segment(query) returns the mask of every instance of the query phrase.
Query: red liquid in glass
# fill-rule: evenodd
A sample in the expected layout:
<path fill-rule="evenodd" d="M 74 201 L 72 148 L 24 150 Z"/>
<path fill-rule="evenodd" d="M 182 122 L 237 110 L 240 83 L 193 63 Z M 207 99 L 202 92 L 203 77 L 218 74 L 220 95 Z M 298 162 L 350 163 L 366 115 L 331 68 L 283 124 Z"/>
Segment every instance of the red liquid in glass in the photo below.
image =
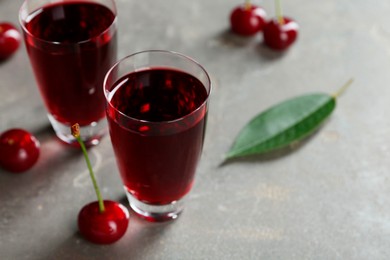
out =
<path fill-rule="evenodd" d="M 180 199 L 191 189 L 197 164 L 202 150 L 207 111 L 207 107 L 203 104 L 207 98 L 208 94 L 202 83 L 194 77 L 186 73 L 174 70 L 158 68 L 131 73 L 119 80 L 111 88 L 119 87 L 114 93 L 107 109 L 111 140 L 113 145 L 122 178 L 127 189 L 134 197 L 143 202 L 158 205 L 164 205 Z M 122 114 L 129 116 L 138 120 L 130 119 Z M 144 120 L 153 122 L 145 123 L 139 120 Z M 161 123 L 164 121 L 171 121 L 168 123 Z M 184 119 L 176 120 L 185 116 Z"/>
<path fill-rule="evenodd" d="M 116 34 L 114 29 L 106 30 L 114 23 L 115 15 L 111 10 L 101 4 L 80 2 L 73 2 L 50 5 L 36 11 L 29 16 L 25 25 L 30 34 L 26 35 L 26 46 L 42 96 L 49 111 L 56 120 L 66 124 L 78 123 L 82 125 L 87 125 L 104 117 L 104 96 L 102 92 L 102 87 L 105 74 L 116 59 Z"/>

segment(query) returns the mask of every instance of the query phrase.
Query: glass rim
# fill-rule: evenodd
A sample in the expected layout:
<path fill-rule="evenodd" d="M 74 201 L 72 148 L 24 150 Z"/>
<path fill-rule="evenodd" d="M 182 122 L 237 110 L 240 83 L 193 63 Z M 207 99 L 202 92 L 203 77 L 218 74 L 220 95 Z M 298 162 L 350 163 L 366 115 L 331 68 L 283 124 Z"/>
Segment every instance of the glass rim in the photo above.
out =
<path fill-rule="evenodd" d="M 115 112 L 129 120 L 144 124 L 152 125 L 171 124 L 177 123 L 186 119 L 190 117 L 200 111 L 207 103 L 209 99 L 212 90 L 212 86 L 210 77 L 208 73 L 204 67 L 199 63 L 192 58 L 179 52 L 166 50 L 159 50 L 153 49 L 151 50 L 147 50 L 136 52 L 122 58 L 115 63 L 108 71 L 105 76 L 103 83 L 103 90 L 106 102 L 109 106 L 115 110 Z M 147 53 L 159 53 L 168 54 L 180 57 L 192 63 L 198 67 L 206 76 L 208 88 L 206 86 L 202 86 L 206 89 L 207 95 L 203 102 L 195 109 L 189 113 L 176 119 L 163 121 L 153 121 L 145 120 L 126 115 L 111 104 L 111 100 L 109 100 L 108 96 L 110 91 L 106 90 L 106 87 L 109 75 L 111 75 L 113 70 L 119 66 L 119 64 L 128 59 L 140 54 L 144 54 Z M 151 68 L 146 66 L 144 68 L 134 70 L 134 72 L 149 68 Z M 192 74 L 177 68 L 180 71 L 184 72 L 193 76 Z"/>
<path fill-rule="evenodd" d="M 36 36 L 29 31 L 26 27 L 25 24 L 26 19 L 25 19 L 21 16 L 25 15 L 25 18 L 26 18 L 33 12 L 27 12 L 27 7 L 26 9 L 27 2 L 30 0 L 24 0 L 19 10 L 18 16 L 19 22 L 19 24 L 25 33 L 36 40 L 43 43 L 50 44 L 58 46 L 59 45 L 73 46 L 82 44 L 90 42 L 94 39 L 98 38 L 108 32 L 112 27 L 116 25 L 117 21 L 117 8 L 114 0 L 107 0 L 109 1 L 113 4 L 114 10 L 109 9 L 113 12 L 114 16 L 114 18 L 111 24 L 103 31 L 97 35 L 93 37 L 86 40 L 74 42 L 65 42 L 51 41 L 45 40 Z M 87 1 L 83 0 L 75 1 L 77 0 L 64 1 L 58 0 L 58 2 L 49 2 L 48 5 L 52 5 L 56 3 L 73 3 L 90 2 L 94 2 L 92 1 Z M 41 8 L 45 6 L 47 5 L 42 5 Z M 34 12 L 36 11 L 35 9 Z"/>

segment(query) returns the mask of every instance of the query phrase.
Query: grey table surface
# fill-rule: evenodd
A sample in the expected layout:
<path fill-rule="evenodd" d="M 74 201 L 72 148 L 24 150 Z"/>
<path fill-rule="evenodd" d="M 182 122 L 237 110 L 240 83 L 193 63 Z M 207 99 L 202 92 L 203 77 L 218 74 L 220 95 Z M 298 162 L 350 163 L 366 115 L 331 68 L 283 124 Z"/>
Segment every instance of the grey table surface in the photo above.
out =
<path fill-rule="evenodd" d="M 16 175 L 0 169 L 0 259 L 390 259 L 390 253 L 390 101 L 390 1 L 342 0 L 310 1 L 306 0 L 284 1 L 284 12 L 298 21 L 300 25 L 299 39 L 292 48 L 282 54 L 271 51 L 262 45 L 262 35 L 246 39 L 232 35 L 229 30 L 228 19 L 229 11 L 241 1 L 230 0 L 198 1 L 118 0 L 119 38 L 119 57 L 146 49 L 174 50 L 189 55 L 204 65 L 212 77 L 213 87 L 207 132 L 203 154 L 197 172 L 196 183 L 188 198 L 184 212 L 176 221 L 162 224 L 148 223 L 131 213 L 130 225 L 124 237 L 116 243 L 108 246 L 97 246 L 86 241 L 77 233 L 76 216 L 83 205 L 96 199 L 81 152 L 58 143 L 51 129 L 30 67 L 24 46 L 10 59 L 0 64 L 0 132 L 13 127 L 21 127 L 33 132 L 41 142 L 41 156 L 37 164 L 27 173 Z M 352 76 L 355 82 L 340 99 L 335 112 L 322 128 L 305 143 L 292 151 L 276 156 L 258 157 L 237 161 L 221 166 L 223 156 L 242 127 L 257 113 L 282 100 L 309 92 L 333 92 Z M 104 197 L 126 203 L 110 141 L 107 135 L 99 145 L 89 151 Z M 17 23 L 17 14 L 22 0 L 0 0 L 0 19 Z M 273 0 L 253 2 L 262 5 L 273 16 Z"/>

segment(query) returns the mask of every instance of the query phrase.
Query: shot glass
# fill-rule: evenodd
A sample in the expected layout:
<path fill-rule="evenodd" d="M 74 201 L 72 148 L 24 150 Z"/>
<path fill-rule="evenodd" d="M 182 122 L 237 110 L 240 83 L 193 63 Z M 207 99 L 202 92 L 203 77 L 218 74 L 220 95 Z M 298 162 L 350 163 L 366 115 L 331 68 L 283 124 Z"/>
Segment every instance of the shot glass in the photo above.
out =
<path fill-rule="evenodd" d="M 102 86 L 105 74 L 116 61 L 117 45 L 116 33 L 117 29 L 116 7 L 113 0 L 25 0 L 19 11 L 19 21 L 22 28 L 26 47 L 30 62 L 42 97 L 48 112 L 48 117 L 57 136 L 63 141 L 74 145 L 76 141 L 69 131 L 70 126 L 78 122 L 81 128 L 82 138 L 87 145 L 97 144 L 102 136 L 107 132 L 107 124 L 105 118 L 105 99 L 102 90 Z"/>
<path fill-rule="evenodd" d="M 104 91 L 107 102 L 106 110 L 111 141 L 121 176 L 130 206 L 137 214 L 150 221 L 156 222 L 174 219 L 182 212 L 184 199 L 191 189 L 203 145 L 205 132 L 209 97 L 211 86 L 209 75 L 203 67 L 189 57 L 174 52 L 153 50 L 138 53 L 125 57 L 113 66 L 106 75 L 104 83 Z"/>

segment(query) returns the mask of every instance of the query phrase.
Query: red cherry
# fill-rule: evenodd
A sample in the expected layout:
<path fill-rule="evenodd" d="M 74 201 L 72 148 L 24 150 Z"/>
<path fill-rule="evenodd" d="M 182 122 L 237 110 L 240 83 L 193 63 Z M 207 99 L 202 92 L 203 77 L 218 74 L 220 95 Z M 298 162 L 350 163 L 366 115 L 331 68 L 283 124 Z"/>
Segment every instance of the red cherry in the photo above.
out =
<path fill-rule="evenodd" d="M 266 17 L 266 13 L 264 9 L 258 6 L 251 4 L 245 4 L 236 7 L 232 12 L 230 18 L 231 28 L 234 33 L 245 36 L 249 36 L 253 35 L 262 30 L 263 26 L 264 26 Z"/>
<path fill-rule="evenodd" d="M 19 48 L 21 40 L 21 36 L 18 30 L 12 24 L 5 22 L 1 23 L 0 24 L 0 60 L 4 60 L 11 56 Z"/>
<path fill-rule="evenodd" d="M 127 209 L 119 203 L 114 201 L 104 200 L 104 204 L 105 210 L 100 213 L 98 200 L 84 206 L 79 213 L 78 218 L 78 225 L 80 233 L 88 240 L 97 244 L 109 244 L 117 241 L 124 235 L 127 229 L 129 221 L 129 213 Z"/>
<path fill-rule="evenodd" d="M 263 29 L 264 42 L 268 46 L 276 50 L 282 50 L 286 49 L 296 40 L 298 33 L 299 26 L 295 21 L 289 18 L 283 17 L 283 23 L 280 23 L 277 19 L 273 19 L 267 22 Z"/>
<path fill-rule="evenodd" d="M 0 166 L 9 171 L 17 173 L 25 171 L 32 167 L 36 162 L 39 156 L 40 150 L 40 144 L 38 140 L 30 133 L 22 129 L 12 129 L 3 133 L 0 137 Z"/>

